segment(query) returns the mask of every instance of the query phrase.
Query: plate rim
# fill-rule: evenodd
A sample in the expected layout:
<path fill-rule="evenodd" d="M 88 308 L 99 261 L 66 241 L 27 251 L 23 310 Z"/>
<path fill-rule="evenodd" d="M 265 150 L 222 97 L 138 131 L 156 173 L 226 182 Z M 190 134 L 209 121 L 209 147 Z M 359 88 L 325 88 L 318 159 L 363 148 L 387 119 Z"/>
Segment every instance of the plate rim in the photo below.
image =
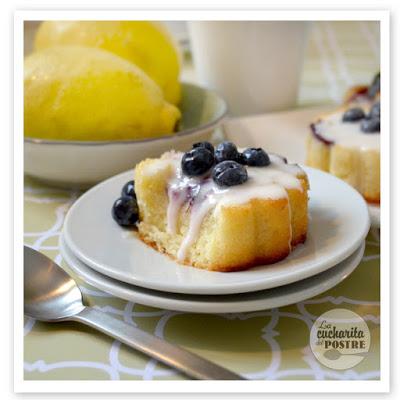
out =
<path fill-rule="evenodd" d="M 272 288 L 289 284 L 312 276 L 327 270 L 345 259 L 353 253 L 360 245 L 367 235 L 370 228 L 370 217 L 368 208 L 364 199 L 354 188 L 335 176 L 311 167 L 300 165 L 305 171 L 327 176 L 331 179 L 335 180 L 340 184 L 351 190 L 355 196 L 359 198 L 360 204 L 364 209 L 366 218 L 364 228 L 358 241 L 356 241 L 338 256 L 329 258 L 324 262 L 306 270 L 308 272 L 302 274 L 301 278 L 296 278 L 298 271 L 281 278 L 279 284 L 256 280 L 248 281 L 245 283 L 212 284 L 214 285 L 200 288 L 192 285 L 188 285 L 171 289 L 170 284 L 144 282 L 134 278 L 126 280 L 126 276 L 115 271 L 106 269 L 103 265 L 95 263 L 86 255 L 82 253 L 71 238 L 67 228 L 71 217 L 74 211 L 84 199 L 107 184 L 111 181 L 119 178 L 126 174 L 132 174 L 132 170 L 123 172 L 107 179 L 91 188 L 76 200 L 69 210 L 65 218 L 62 233 L 68 247 L 78 259 L 98 272 L 111 278 L 126 283 L 154 290 L 186 294 L 190 293 L 208 295 L 220 295 L 252 292 Z"/>
<path fill-rule="evenodd" d="M 226 295 L 229 297 L 236 297 L 242 300 L 230 304 L 222 301 L 225 296 L 215 295 L 188 295 L 176 293 L 168 293 L 136 286 L 119 281 L 104 275 L 99 272 L 94 270 L 85 264 L 75 256 L 65 243 L 64 237 L 60 237 L 60 251 L 63 259 L 72 270 L 86 283 L 116 297 L 148 306 L 163 309 L 181 312 L 214 314 L 244 312 L 251 312 L 286 306 L 300 302 L 319 295 L 331 289 L 339 284 L 352 274 L 359 265 L 363 257 L 366 245 L 365 239 L 352 254 L 333 267 L 327 270 L 300 281 L 274 288 L 275 291 L 283 291 L 291 286 L 293 287 L 302 285 L 309 283 L 308 287 L 297 290 L 302 294 L 291 300 L 287 301 L 282 300 L 271 304 L 272 300 L 262 302 L 262 298 L 251 299 L 243 304 L 243 297 L 257 294 L 261 295 L 271 291 L 267 289 L 255 292 L 232 294 Z M 71 262 L 71 256 L 75 259 L 92 273 L 99 276 L 102 279 L 112 284 L 117 288 L 112 291 L 99 286 L 93 279 L 82 273 L 82 270 Z M 194 297 L 198 298 L 205 297 L 216 298 L 214 303 L 206 304 L 200 300 L 196 301 Z M 332 271 L 341 264 L 343 271 L 332 275 Z M 133 293 L 136 298 L 123 294 L 122 296 L 120 291 Z M 311 283 L 319 277 L 324 277 L 326 281 Z M 162 295 L 158 298 L 155 298 L 151 291 Z M 165 296 L 176 296 L 172 299 L 168 298 L 166 303 Z M 128 288 L 118 288 L 122 285 Z M 228 306 L 237 307 L 227 309 Z M 182 299 L 175 298 L 179 296 L 184 298 Z M 333 276 L 326 278 L 328 274 Z M 72 253 L 70 256 L 68 252 Z M 295 295 L 293 292 L 291 296 Z"/>
<path fill-rule="evenodd" d="M 367 203 L 369 213 L 371 222 L 371 226 L 375 228 L 380 228 L 380 205 L 376 204 Z"/>

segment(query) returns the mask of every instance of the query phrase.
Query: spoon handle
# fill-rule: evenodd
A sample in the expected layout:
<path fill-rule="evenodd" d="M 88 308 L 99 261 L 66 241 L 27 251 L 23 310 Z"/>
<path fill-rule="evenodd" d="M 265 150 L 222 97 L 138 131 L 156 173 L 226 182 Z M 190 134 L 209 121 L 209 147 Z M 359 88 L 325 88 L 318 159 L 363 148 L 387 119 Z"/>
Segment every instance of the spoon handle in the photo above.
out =
<path fill-rule="evenodd" d="M 108 335 L 135 349 L 140 351 L 178 370 L 195 379 L 212 380 L 243 380 L 246 379 L 226 369 L 180 347 L 172 344 L 113 317 L 99 310 L 89 307 L 85 307 L 82 311 L 68 319 L 83 323 Z"/>

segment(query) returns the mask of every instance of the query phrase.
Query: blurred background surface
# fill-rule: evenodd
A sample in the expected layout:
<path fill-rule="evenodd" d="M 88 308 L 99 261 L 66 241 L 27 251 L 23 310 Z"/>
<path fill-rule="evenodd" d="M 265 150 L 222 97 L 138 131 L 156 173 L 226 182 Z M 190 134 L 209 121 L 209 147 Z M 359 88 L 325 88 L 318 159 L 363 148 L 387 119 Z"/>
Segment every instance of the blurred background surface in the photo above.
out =
<path fill-rule="evenodd" d="M 322 103 L 340 103 L 344 92 L 349 87 L 353 85 L 369 83 L 374 75 L 379 70 L 380 54 L 380 33 L 379 22 L 371 21 L 318 21 L 311 24 L 309 36 L 306 47 L 304 64 L 302 69 L 299 93 L 297 102 L 297 106 L 305 106 L 318 105 Z M 189 82 L 198 82 L 192 59 L 187 22 L 170 21 L 165 23 L 179 43 L 183 53 L 183 63 L 182 80 Z M 34 33 L 40 23 L 39 21 L 30 21 L 25 23 L 25 35 L 24 50 L 26 55 L 31 51 Z"/>

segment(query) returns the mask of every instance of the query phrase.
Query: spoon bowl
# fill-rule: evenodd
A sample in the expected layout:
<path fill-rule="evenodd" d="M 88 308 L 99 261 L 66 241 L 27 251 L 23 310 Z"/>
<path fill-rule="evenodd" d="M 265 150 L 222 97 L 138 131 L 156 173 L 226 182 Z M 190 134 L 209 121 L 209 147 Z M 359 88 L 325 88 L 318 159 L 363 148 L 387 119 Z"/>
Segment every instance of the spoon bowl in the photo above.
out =
<path fill-rule="evenodd" d="M 81 293 L 76 283 L 63 269 L 59 267 L 48 258 L 42 254 L 37 252 L 33 249 L 25 246 L 24 251 L 24 310 L 25 314 L 36 319 L 44 321 L 57 321 L 71 316 L 77 314 L 84 309 Z"/>

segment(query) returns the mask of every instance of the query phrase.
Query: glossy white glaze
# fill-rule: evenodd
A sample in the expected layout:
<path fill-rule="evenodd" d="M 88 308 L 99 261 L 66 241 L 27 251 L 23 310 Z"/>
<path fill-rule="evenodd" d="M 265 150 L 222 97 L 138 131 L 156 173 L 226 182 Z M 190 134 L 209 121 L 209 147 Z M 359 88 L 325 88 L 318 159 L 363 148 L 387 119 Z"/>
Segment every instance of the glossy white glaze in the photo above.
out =
<path fill-rule="evenodd" d="M 324 118 L 316 124 L 317 133 L 325 139 L 335 144 L 347 147 L 356 147 L 362 150 L 380 149 L 380 132 L 374 133 L 364 133 L 361 129 L 361 121 L 351 122 L 343 122 L 342 119 L 343 111 L 334 113 Z"/>
<path fill-rule="evenodd" d="M 210 176 L 192 178 L 183 175 L 180 165 L 181 153 L 171 152 L 163 156 L 152 168 L 155 172 L 159 168 L 165 168 L 167 162 L 171 165 L 174 172 L 167 186 L 169 202 L 167 212 L 167 231 L 174 234 L 177 230 L 177 221 L 182 207 L 188 207 L 190 211 L 190 220 L 188 230 L 183 240 L 177 256 L 178 260 L 183 261 L 190 247 L 197 239 L 203 219 L 210 211 L 219 212 L 222 207 L 244 204 L 255 198 L 268 199 L 287 198 L 286 189 L 295 189 L 302 190 L 301 182 L 297 176 L 304 173 L 299 166 L 286 164 L 283 158 L 274 154 L 270 154 L 271 164 L 266 167 L 247 167 L 248 179 L 244 184 L 228 187 L 222 187 L 217 185 Z"/>

